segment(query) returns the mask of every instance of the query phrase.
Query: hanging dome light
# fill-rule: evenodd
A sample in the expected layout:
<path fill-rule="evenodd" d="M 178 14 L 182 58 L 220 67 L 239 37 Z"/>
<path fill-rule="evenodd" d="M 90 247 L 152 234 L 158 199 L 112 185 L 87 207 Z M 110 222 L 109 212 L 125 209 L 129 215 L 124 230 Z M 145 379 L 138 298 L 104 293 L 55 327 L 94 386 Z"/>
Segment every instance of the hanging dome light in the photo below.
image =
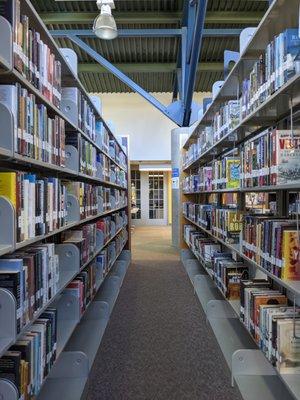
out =
<path fill-rule="evenodd" d="M 100 10 L 100 14 L 96 18 L 94 21 L 93 30 L 96 36 L 101 39 L 108 40 L 112 40 L 118 36 L 117 28 L 115 20 L 111 12 L 111 8 L 114 8 L 114 2 L 111 0 L 97 0 L 97 5 Z"/>

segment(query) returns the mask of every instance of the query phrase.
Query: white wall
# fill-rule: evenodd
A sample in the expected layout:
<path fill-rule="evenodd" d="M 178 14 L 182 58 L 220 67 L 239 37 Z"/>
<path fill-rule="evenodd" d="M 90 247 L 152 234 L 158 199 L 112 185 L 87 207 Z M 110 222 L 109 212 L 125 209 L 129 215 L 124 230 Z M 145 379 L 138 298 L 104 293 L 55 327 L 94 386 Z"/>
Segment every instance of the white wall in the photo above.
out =
<path fill-rule="evenodd" d="M 107 121 L 112 121 L 114 125 L 116 133 L 130 136 L 130 157 L 131 161 L 158 161 L 171 159 L 171 130 L 177 126 L 140 96 L 134 93 L 123 93 L 119 94 L 100 94 L 104 119 Z M 155 93 L 154 96 L 166 106 L 171 102 L 171 93 Z M 195 93 L 194 100 L 201 103 L 203 97 L 207 97 L 209 94 Z"/>

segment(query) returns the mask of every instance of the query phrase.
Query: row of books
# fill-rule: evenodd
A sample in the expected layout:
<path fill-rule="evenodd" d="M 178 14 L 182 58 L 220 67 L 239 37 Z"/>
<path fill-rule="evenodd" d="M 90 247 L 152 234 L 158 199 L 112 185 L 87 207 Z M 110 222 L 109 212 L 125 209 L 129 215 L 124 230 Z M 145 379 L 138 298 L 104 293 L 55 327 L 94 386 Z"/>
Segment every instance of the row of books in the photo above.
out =
<path fill-rule="evenodd" d="M 241 301 L 241 319 L 244 324 L 268 359 L 278 370 L 281 374 L 292 374 L 299 373 L 300 357 L 299 349 L 300 319 L 300 311 L 298 307 L 289 306 L 289 302 L 286 296 L 279 291 L 273 289 L 268 281 L 255 279 L 251 280 L 241 281 L 241 291 L 240 295 Z"/>
<path fill-rule="evenodd" d="M 50 101 L 59 108 L 61 97 L 61 64 L 47 44 L 43 40 L 42 33 L 36 30 L 35 25 L 33 20 L 22 12 L 21 8 L 22 4 L 22 0 L 12 0 L 5 3 L 1 8 L 1 15 L 11 23 L 13 35 L 13 56 L 14 68 L 18 71 L 46 97 Z"/>
<path fill-rule="evenodd" d="M 64 291 L 64 293 L 70 293 L 78 299 L 79 315 L 83 314 L 87 307 L 93 299 L 101 283 L 110 270 L 121 251 L 128 238 L 126 229 L 124 228 L 114 239 L 111 243 L 100 252 L 95 259 L 78 274 L 72 282 L 70 282 Z"/>
<path fill-rule="evenodd" d="M 112 139 L 111 135 L 109 133 L 102 122 L 97 122 L 96 125 L 96 141 L 100 148 L 106 153 L 114 160 L 118 163 L 124 168 L 127 168 L 127 163 L 126 156 L 115 139 Z"/>
<path fill-rule="evenodd" d="M 99 152 L 95 146 L 77 133 L 71 133 L 67 135 L 65 144 L 72 146 L 78 151 L 79 163 L 79 172 L 91 176 L 97 176 L 97 163 L 100 163 L 100 157 L 98 157 Z"/>
<path fill-rule="evenodd" d="M 73 195 L 77 199 L 79 206 L 80 215 L 80 219 L 84 219 L 88 217 L 93 216 L 98 214 L 98 209 L 99 197 L 98 195 L 99 187 L 85 182 L 71 181 L 64 181 L 66 186 L 68 195 Z"/>
<path fill-rule="evenodd" d="M 243 220 L 243 216 L 241 212 L 235 209 L 221 208 L 211 204 L 196 204 L 189 202 L 185 202 L 183 205 L 183 213 L 186 217 L 199 225 L 205 229 L 211 231 L 213 235 L 220 239 L 232 244 L 239 243 L 240 235 L 242 228 Z"/>
<path fill-rule="evenodd" d="M 253 67 L 248 77 L 245 78 L 242 85 L 241 106 L 241 119 L 244 118 L 253 111 L 294 76 L 300 72 L 300 63 L 298 57 L 300 46 L 300 40 L 298 27 L 291 29 L 287 29 L 274 37 Z"/>
<path fill-rule="evenodd" d="M 214 143 L 213 138 L 213 130 L 212 126 L 208 126 L 198 132 L 197 139 L 195 143 L 191 143 L 186 152 L 182 154 L 184 155 L 181 157 L 183 157 L 182 164 L 183 162 L 183 167 L 186 167 L 199 158 L 201 154 L 202 154 L 210 148 L 213 144 Z"/>
<path fill-rule="evenodd" d="M 223 253 L 220 246 L 190 225 L 184 225 L 184 238 L 194 253 L 206 267 L 209 261 L 210 274 L 223 295 L 230 300 L 240 300 L 240 319 L 273 366 L 277 368 L 279 372 L 292 374 L 299 373 L 300 358 L 299 347 L 300 321 L 300 308 L 289 305 L 289 300 L 280 290 L 272 289 L 271 283 L 263 279 L 249 279 L 249 268 L 241 262 L 234 261 L 230 253 Z"/>
<path fill-rule="evenodd" d="M 212 124 L 213 132 L 213 143 L 218 142 L 219 140 L 230 132 L 232 132 L 239 123 L 240 121 L 240 105 L 238 100 L 229 100 L 221 105 L 219 110 L 214 114 L 213 119 L 213 126 Z"/>
<path fill-rule="evenodd" d="M 78 247 L 80 254 L 80 262 L 82 265 L 92 258 L 96 252 L 108 242 L 116 233 L 120 229 L 126 226 L 128 222 L 126 211 L 120 211 L 99 219 L 94 223 L 90 223 L 79 227 L 73 228 L 62 233 L 60 239 L 61 243 L 72 243 Z M 97 240 L 97 232 L 101 232 L 103 238 L 101 242 Z"/>
<path fill-rule="evenodd" d="M 300 244 L 300 235 L 297 226 L 297 221 L 277 218 L 268 218 L 261 216 L 245 216 L 243 221 L 242 240 L 242 250 L 245 255 L 273 274 L 284 280 L 300 280 L 300 260 L 299 256 Z"/>
<path fill-rule="evenodd" d="M 127 205 L 127 196 L 125 191 L 121 189 L 112 188 L 108 188 L 103 186 L 99 186 L 101 187 L 98 187 L 98 205 L 99 205 L 98 209 L 100 212 L 104 212 L 108 211 L 112 209 L 119 208 L 123 207 Z"/>
<path fill-rule="evenodd" d="M 219 110 L 214 114 L 212 127 L 213 133 L 213 143 L 215 143 L 228 133 L 233 131 L 236 126 L 245 118 L 256 109 L 274 93 L 278 90 L 294 76 L 300 73 L 300 62 L 298 58 L 300 47 L 299 29 L 295 28 L 285 30 L 285 31 L 274 37 L 258 60 L 254 65 L 248 77 L 245 78 L 242 84 L 241 96 L 238 101 L 234 100 L 221 105 Z M 206 149 L 199 146 L 201 139 L 191 145 L 193 157 L 190 162 L 198 158 Z M 199 138 L 205 133 L 200 131 Z M 184 165 L 189 164 L 185 158 Z"/>
<path fill-rule="evenodd" d="M 58 289 L 59 275 L 59 260 L 55 250 L 55 243 L 46 243 L 28 247 L 23 251 L 16 252 L 5 256 L 4 258 L 0 258 L 0 287 L 8 290 L 15 296 L 17 309 L 16 316 L 17 320 L 16 325 L 18 332 L 31 321 L 36 313 L 43 308 L 56 293 Z"/>
<path fill-rule="evenodd" d="M 68 220 L 67 203 L 67 197 L 70 193 L 75 196 L 79 204 L 80 218 L 83 219 L 111 209 L 121 207 L 127 204 L 126 193 L 117 189 L 107 189 L 100 186 L 92 185 L 82 182 L 60 180 L 52 177 L 39 177 L 38 175 L 22 172 L 0 172 L 0 195 L 4 196 L 10 200 L 16 211 L 16 239 L 18 243 L 38 236 L 47 234 L 67 225 Z"/>
<path fill-rule="evenodd" d="M 200 167 L 198 174 L 187 176 L 183 182 L 183 190 L 186 192 L 195 192 L 208 191 L 222 189 L 232 189 L 271 186 L 300 183 L 300 130 L 282 130 L 269 128 L 265 130 L 251 139 L 244 142 L 240 149 L 240 155 L 232 157 L 226 156 L 212 162 L 212 166 Z"/>
<path fill-rule="evenodd" d="M 127 215 L 125 211 L 124 210 L 113 214 L 104 218 L 102 218 L 97 221 L 97 229 L 98 229 L 103 232 L 104 242 L 105 243 L 120 229 L 128 223 Z"/>
<path fill-rule="evenodd" d="M 208 271 L 218 288 L 228 300 L 236 300 L 240 299 L 240 293 L 241 281 L 244 280 L 249 279 L 249 269 L 244 262 L 234 261 L 230 252 L 222 251 L 222 246 L 214 241 L 213 239 L 206 236 L 207 235 L 198 236 L 198 233 L 193 233 L 192 231 L 191 235 L 196 237 L 196 246 L 191 249 L 200 255 L 200 259 L 202 260 L 205 267 L 208 267 Z"/>
<path fill-rule="evenodd" d="M 189 203 L 183 203 L 183 214 L 203 228 L 211 231 L 214 236 L 230 244 L 240 244 L 242 253 L 272 274 L 284 280 L 300 280 L 300 261 L 299 257 L 300 241 L 300 236 L 297 226 L 297 220 L 289 220 L 282 218 L 275 218 L 268 216 L 242 215 L 239 211 L 235 210 L 218 208 L 217 206 Z"/>
<path fill-rule="evenodd" d="M 241 187 L 256 187 L 272 185 L 281 185 L 300 182 L 300 130 L 282 130 L 269 128 L 250 140 L 245 142 L 241 149 Z"/>
<path fill-rule="evenodd" d="M 239 211 L 235 209 L 217 208 L 217 207 L 212 209 L 212 213 L 211 230 L 213 235 L 222 240 L 226 242 L 231 244 L 235 244 L 239 243 L 240 239 L 240 233 L 242 229 L 243 219 L 243 214 Z"/>
<path fill-rule="evenodd" d="M 66 103 L 70 102 L 75 105 L 77 113 L 77 117 L 76 126 L 84 132 L 92 141 L 96 142 L 96 131 L 102 129 L 102 122 L 97 120 L 95 111 L 86 97 L 77 87 L 62 87 L 62 102 Z"/>
<path fill-rule="evenodd" d="M 25 250 L 13 253 L 0 259 L 0 287 L 5 288 L 10 291 L 16 299 L 17 309 L 17 333 L 32 320 L 35 314 L 45 306 L 57 292 L 59 280 L 59 260 L 54 243 L 42 243 L 28 247 Z M 62 233 L 59 239 L 60 244 L 73 243 L 79 248 L 81 265 L 85 264 L 88 260 L 92 258 L 96 252 L 97 248 L 97 243 L 96 232 L 99 231 L 103 232 L 103 240 L 100 244 L 100 248 L 110 239 L 114 236 L 116 232 L 127 224 L 128 220 L 125 211 L 121 211 L 100 219 L 93 223 L 88 224 L 72 229 L 68 230 Z"/>
<path fill-rule="evenodd" d="M 16 211 L 16 231 L 17 243 L 40 235 L 44 235 L 66 225 L 67 221 L 67 186 L 60 180 L 53 177 L 38 177 L 37 175 L 23 172 L 0 172 L 0 195 L 6 197 L 10 200 Z"/>
<path fill-rule="evenodd" d="M 77 87 L 62 87 L 62 74 L 60 62 L 50 48 L 43 40 L 43 33 L 36 30 L 35 22 L 22 11 L 22 4 L 21 0 L 12 0 L 14 1 L 4 2 L 0 9 L 0 14 L 10 22 L 12 26 L 13 36 L 13 42 L 14 68 L 20 73 L 50 101 L 55 106 L 60 108 L 62 102 L 67 103 L 70 101 L 76 104 L 78 115 L 77 126 L 83 131 L 95 142 L 99 141 L 103 143 L 103 149 L 114 159 L 125 167 L 126 163 L 124 156 L 115 140 L 111 140 L 101 121 L 96 114 L 94 108 L 83 93 Z M 29 140 L 32 132 L 24 132 L 25 140 Z M 25 89 L 21 89 L 26 98 Z M 27 113 L 20 111 L 20 116 Z M 29 104 L 25 110 L 30 109 Z M 24 102 L 22 99 L 22 108 Z M 11 110 L 15 110 L 12 106 Z M 98 139 L 95 138 L 99 135 Z"/>
<path fill-rule="evenodd" d="M 57 310 L 54 308 L 48 308 L 20 338 L 0 359 L 0 379 L 5 379 L 13 383 L 19 392 L 19 398 L 26 400 L 36 398 L 40 390 L 44 380 L 49 373 L 56 359 L 57 345 Z"/>
<path fill-rule="evenodd" d="M 65 123 L 63 119 L 57 116 L 53 118 L 48 117 L 47 107 L 42 104 L 37 104 L 35 96 L 29 93 L 27 89 L 22 88 L 20 84 L 17 83 L 12 85 L 0 85 L 0 103 L 4 104 L 12 112 L 14 120 L 14 135 L 15 151 L 19 154 L 26 156 L 33 159 L 60 166 L 65 168 L 65 145 L 72 145 L 78 150 L 79 156 L 79 172 L 95 177 L 99 175 L 105 180 L 115 182 L 124 182 L 123 173 L 119 172 L 120 169 L 104 154 L 98 152 L 95 146 L 83 138 L 78 133 L 65 135 Z M 117 154 L 123 154 L 122 161 L 126 157 L 121 151 L 117 152 L 119 145 L 116 144 L 115 140 L 111 140 L 111 148 L 114 147 L 114 160 Z"/>
<path fill-rule="evenodd" d="M 4 104 L 12 113 L 14 124 L 14 149 L 17 153 L 31 158 L 64 167 L 65 165 L 65 123 L 63 119 L 57 116 L 50 118 L 46 106 L 37 102 L 36 96 L 30 93 L 18 83 L 7 85 L 0 85 L 0 103 Z"/>
<path fill-rule="evenodd" d="M 19 397 L 28 400 L 35 398 L 39 394 L 42 384 L 49 373 L 56 359 L 58 331 L 59 326 L 57 317 L 59 310 L 56 308 L 48 308 L 30 327 L 0 359 L 0 379 L 6 379 L 13 383 L 19 392 Z M 127 230 L 124 228 L 112 242 L 88 265 L 68 284 L 62 293 L 62 297 L 66 294 L 72 294 L 78 301 L 78 312 L 81 316 L 93 299 L 103 280 L 110 270 L 115 260 L 120 253 L 128 238 Z M 89 245 L 93 246 L 90 239 L 97 224 L 87 224 L 88 228 L 85 232 Z M 28 257 L 36 253 L 31 253 L 36 247 L 30 247 L 28 251 Z M 48 246 L 53 247 L 53 244 L 41 244 L 42 249 Z M 20 269 L 16 267 L 10 267 L 14 272 Z M 2 261 L 7 263 L 16 260 L 10 259 Z M 23 276 L 28 276 L 26 271 Z M 2 275 L 0 268 L 0 279 Z M 38 246 L 36 250 L 40 250 Z M 21 262 L 21 259 L 16 259 Z"/>
<path fill-rule="evenodd" d="M 226 189 L 234 189 L 240 187 L 240 158 L 236 157 L 231 157 L 227 156 L 217 160 L 213 161 L 211 166 L 200 167 L 198 173 L 187 176 L 183 180 L 183 191 L 186 193 L 190 193 L 207 192 L 215 190 Z"/>
<path fill-rule="evenodd" d="M 106 182 L 113 183 L 122 187 L 126 187 L 127 183 L 127 176 L 126 171 L 120 168 L 103 153 L 98 153 L 95 161 L 94 159 L 96 169 L 96 173 L 97 177 Z"/>
<path fill-rule="evenodd" d="M 184 234 L 185 240 L 202 264 L 208 271 L 216 285 L 226 298 L 230 300 L 236 300 L 240 298 L 240 290 L 241 280 L 249 279 L 249 271 L 247 266 L 242 262 L 233 261 L 231 253 L 223 252 L 220 244 L 216 243 L 213 239 L 208 237 L 205 234 L 198 231 L 192 225 L 184 225 Z"/>

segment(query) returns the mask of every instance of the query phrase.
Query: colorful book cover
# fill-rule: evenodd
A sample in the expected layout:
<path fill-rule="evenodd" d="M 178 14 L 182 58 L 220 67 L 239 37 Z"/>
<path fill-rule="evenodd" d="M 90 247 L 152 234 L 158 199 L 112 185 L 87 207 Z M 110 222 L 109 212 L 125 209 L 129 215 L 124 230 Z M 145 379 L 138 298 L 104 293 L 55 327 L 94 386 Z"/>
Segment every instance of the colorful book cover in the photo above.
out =
<path fill-rule="evenodd" d="M 300 247 L 299 240 L 300 242 L 299 232 L 292 230 L 286 230 L 283 232 L 282 251 L 283 266 L 282 273 L 282 279 L 287 280 L 300 280 Z"/>
<path fill-rule="evenodd" d="M 240 158 L 226 158 L 226 171 L 227 183 L 226 187 L 230 189 L 235 188 L 239 188 L 240 184 Z"/>
<path fill-rule="evenodd" d="M 0 175 L 0 195 L 5 197 L 9 199 L 15 208 L 16 208 L 17 198 L 17 173 L 15 172 L 1 172 Z"/>
<path fill-rule="evenodd" d="M 273 184 L 281 185 L 298 182 L 300 181 L 300 130 L 294 130 L 293 132 L 290 130 L 276 130 L 276 165 L 272 167 L 275 168 L 276 176 L 276 183 L 273 179 Z"/>
<path fill-rule="evenodd" d="M 300 319 L 293 320 L 291 317 L 290 319 L 277 320 L 277 367 L 280 373 L 300 373 Z"/>

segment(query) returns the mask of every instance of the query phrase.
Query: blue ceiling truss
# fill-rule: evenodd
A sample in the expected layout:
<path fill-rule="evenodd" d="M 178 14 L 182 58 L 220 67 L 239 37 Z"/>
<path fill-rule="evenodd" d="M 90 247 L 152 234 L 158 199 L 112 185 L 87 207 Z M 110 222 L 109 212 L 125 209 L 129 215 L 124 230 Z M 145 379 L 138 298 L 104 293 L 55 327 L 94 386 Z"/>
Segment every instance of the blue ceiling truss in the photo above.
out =
<path fill-rule="evenodd" d="M 199 106 L 193 102 L 193 96 L 196 78 L 197 69 L 200 61 L 200 71 L 201 69 L 200 54 L 203 37 L 211 37 L 238 36 L 242 29 L 204 29 L 204 24 L 206 12 L 207 0 L 185 0 L 182 23 L 182 29 L 122 29 L 118 30 L 118 37 L 179 37 L 179 47 L 176 71 L 174 71 L 174 84 L 172 101 L 170 105 L 166 106 L 159 102 L 154 96 L 149 93 L 92 48 L 82 38 L 96 37 L 92 30 L 54 30 L 50 31 L 53 37 L 66 37 L 88 54 L 94 60 L 114 75 L 135 92 L 140 95 L 149 102 L 177 125 L 186 127 L 192 125 L 198 118 Z"/>

